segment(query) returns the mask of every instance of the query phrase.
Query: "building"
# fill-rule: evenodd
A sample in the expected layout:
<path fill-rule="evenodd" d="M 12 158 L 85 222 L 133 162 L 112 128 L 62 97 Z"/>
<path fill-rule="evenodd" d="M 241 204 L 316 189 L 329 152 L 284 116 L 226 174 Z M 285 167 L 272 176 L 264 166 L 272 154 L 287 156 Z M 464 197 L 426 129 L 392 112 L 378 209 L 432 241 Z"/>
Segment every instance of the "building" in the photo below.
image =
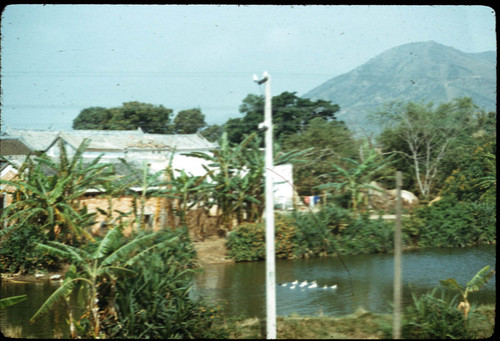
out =
<path fill-rule="evenodd" d="M 128 161 L 140 164 L 148 163 L 152 172 L 163 170 L 171 161 L 173 169 L 183 169 L 187 174 L 198 175 L 203 175 L 205 171 L 202 165 L 207 163 L 203 159 L 188 157 L 182 154 L 193 152 L 201 152 L 208 153 L 212 150 L 217 149 L 218 145 L 207 140 L 199 134 L 187 134 L 169 135 L 144 133 L 140 128 L 136 130 L 121 130 L 117 131 L 101 130 L 69 130 L 57 131 L 23 130 L 8 129 L 1 138 L 17 138 L 23 141 L 34 150 L 38 152 L 45 152 L 48 157 L 57 157 L 59 152 L 58 141 L 63 141 L 68 155 L 72 155 L 86 138 L 91 142 L 83 154 L 83 158 L 91 160 L 101 155 L 102 162 L 112 162 L 122 158 Z"/>
<path fill-rule="evenodd" d="M 91 161 L 100 156 L 100 162 L 113 164 L 116 172 L 122 175 L 141 177 L 146 164 L 152 174 L 163 170 L 169 165 L 178 173 L 182 171 L 189 175 L 201 176 L 206 174 L 206 169 L 210 168 L 209 161 L 200 158 L 187 156 L 186 153 L 194 152 L 209 153 L 218 148 L 218 144 L 210 142 L 198 134 L 169 135 L 144 133 L 141 129 L 133 130 L 110 131 L 106 130 L 73 130 L 51 131 L 7 129 L 1 137 L 2 141 L 8 141 L 1 149 L 6 151 L 5 157 L 9 159 L 16 157 L 19 166 L 28 154 L 39 154 L 44 153 L 51 158 L 58 159 L 60 151 L 59 144 L 64 144 L 68 158 L 72 156 L 86 139 L 91 140 L 82 155 L 84 161 Z M 284 165 L 274 167 L 273 175 L 275 186 L 275 208 L 292 209 L 293 188 L 292 165 Z M 166 198 L 155 197 L 147 199 L 144 209 L 144 219 L 150 226 L 164 226 L 172 223 L 172 210 L 169 217 L 164 206 L 171 205 Z M 97 212 L 97 220 L 102 227 L 108 219 L 102 212 L 108 210 L 109 200 L 101 192 L 90 189 L 80 201 L 82 206 L 87 206 L 89 212 Z M 119 214 L 114 211 L 126 212 L 130 210 L 133 204 L 133 197 L 129 194 L 112 200 L 113 213 L 112 220 L 119 219 Z M 23 160 L 12 154 L 16 151 L 26 154 Z M 143 191 L 139 185 L 128 189 L 138 193 Z M 124 168 L 119 159 L 125 160 L 132 167 Z M 16 172 L 13 167 L 9 171 Z M 6 200 L 4 205 L 9 205 Z"/>

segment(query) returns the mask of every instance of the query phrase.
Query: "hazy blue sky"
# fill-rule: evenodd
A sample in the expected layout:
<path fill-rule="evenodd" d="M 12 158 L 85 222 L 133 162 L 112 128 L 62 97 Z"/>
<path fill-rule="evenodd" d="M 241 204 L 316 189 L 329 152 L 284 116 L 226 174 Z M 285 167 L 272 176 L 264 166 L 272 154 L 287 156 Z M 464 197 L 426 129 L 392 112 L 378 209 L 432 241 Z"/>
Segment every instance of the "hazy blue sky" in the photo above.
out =
<path fill-rule="evenodd" d="M 70 129 L 73 120 L 82 109 L 94 106 L 117 107 L 128 101 L 137 101 L 159 105 L 178 111 L 198 107 L 202 110 L 208 123 L 224 123 L 229 117 L 239 117 L 238 107 L 248 93 L 263 94 L 265 89 L 252 81 L 252 75 L 268 71 L 271 75 L 271 89 L 273 97 L 285 91 L 294 91 L 301 95 L 333 77 L 348 72 L 388 49 L 406 43 L 432 40 L 467 52 L 496 51 L 495 14 L 492 8 L 481 6 L 321 6 L 149 5 L 8 5 L 2 13 L 1 32 L 1 115 L 2 131 L 5 127 L 33 129 Z"/>

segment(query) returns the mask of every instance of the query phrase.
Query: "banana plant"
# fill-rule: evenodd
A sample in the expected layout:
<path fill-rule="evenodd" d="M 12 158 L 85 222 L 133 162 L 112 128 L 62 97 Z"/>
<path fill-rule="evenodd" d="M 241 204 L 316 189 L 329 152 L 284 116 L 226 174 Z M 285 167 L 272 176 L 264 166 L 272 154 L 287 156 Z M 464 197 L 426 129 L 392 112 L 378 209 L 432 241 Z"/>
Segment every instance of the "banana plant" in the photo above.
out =
<path fill-rule="evenodd" d="M 80 207 L 79 200 L 88 189 L 100 189 L 103 183 L 111 180 L 114 176 L 109 164 L 99 162 L 100 157 L 88 162 L 84 162 L 83 153 L 91 141 L 85 139 L 75 152 L 72 158 L 68 158 L 62 139 L 59 144 L 60 153 L 59 160 L 55 161 L 44 155 L 40 157 L 28 158 L 18 169 L 17 177 L 11 180 L 0 180 L 1 184 L 6 185 L 4 189 L 12 188 L 13 203 L 4 209 L 1 216 L 1 221 L 9 227 L 0 233 L 6 234 L 13 229 L 19 228 L 28 224 L 37 225 L 48 234 L 50 239 L 71 242 L 80 240 L 82 236 L 92 240 L 92 236 L 84 228 L 93 224 L 93 214 L 87 213 L 86 209 Z"/>
<path fill-rule="evenodd" d="M 238 223 L 242 221 L 244 216 L 246 221 L 253 222 L 260 220 L 264 209 L 264 173 L 265 169 L 264 154 L 260 148 L 261 140 L 255 132 L 248 136 L 239 144 L 230 144 L 226 132 L 219 141 L 220 150 L 214 150 L 211 155 L 199 152 L 190 153 L 185 155 L 201 158 L 209 162 L 208 166 L 203 166 L 205 170 L 208 184 L 207 190 L 219 209 L 219 223 L 227 229 L 231 230 L 232 220 L 236 219 Z M 300 156 L 312 150 L 298 151 L 294 150 L 284 153 L 275 148 L 274 155 L 274 165 L 295 161 Z"/>
<path fill-rule="evenodd" d="M 459 291 L 462 299 L 457 308 L 459 310 L 463 311 L 465 319 L 467 319 L 471 306 L 468 300 L 468 293 L 476 292 L 486 285 L 489 280 L 494 274 L 494 270 L 491 270 L 489 264 L 475 274 L 471 280 L 467 284 L 465 288 L 458 284 L 458 282 L 453 278 L 445 280 L 441 280 L 440 283 L 443 286 L 455 290 Z"/>
<path fill-rule="evenodd" d="M 27 298 L 27 295 L 20 295 L 18 296 L 13 296 L 1 299 L 0 300 L 0 309 L 8 307 L 23 301 Z"/>
<path fill-rule="evenodd" d="M 337 177 L 339 181 L 325 184 L 317 186 L 318 189 L 325 190 L 332 189 L 336 191 L 349 193 L 351 201 L 351 207 L 354 213 L 358 211 L 363 199 L 362 195 L 364 190 L 371 189 L 381 191 L 378 187 L 370 185 L 370 183 L 378 173 L 391 164 L 392 162 L 390 157 L 386 159 L 379 159 L 380 155 L 373 149 L 370 148 L 369 155 L 360 162 L 350 158 L 344 158 L 340 159 L 347 165 L 345 167 L 332 162 L 331 165 L 335 169 L 333 177 Z"/>
<path fill-rule="evenodd" d="M 257 134 L 252 134 L 245 139 L 242 143 L 235 145 L 231 144 L 227 137 L 227 133 L 224 133 L 220 141 L 220 149 L 212 151 L 211 155 L 199 152 L 190 153 L 186 155 L 203 159 L 209 161 L 208 166 L 203 165 L 206 172 L 206 176 L 208 181 L 212 186 L 210 190 L 213 199 L 219 210 L 219 224 L 223 226 L 227 229 L 231 229 L 231 220 L 240 213 L 243 208 L 245 202 L 251 202 L 260 204 L 259 196 L 255 188 L 262 184 L 261 177 L 263 167 L 258 163 L 251 164 L 245 157 L 249 153 L 245 150 L 250 147 L 252 142 L 255 138 Z"/>
<path fill-rule="evenodd" d="M 116 226 L 108 231 L 102 240 L 92 245 L 91 251 L 57 242 L 52 241 L 47 244 L 38 244 L 37 248 L 50 254 L 71 262 L 70 268 L 66 273 L 62 285 L 47 299 L 29 321 L 34 321 L 52 308 L 60 301 L 67 302 L 71 293 L 75 292 L 84 296 L 85 306 L 85 315 L 89 317 L 91 328 L 91 335 L 95 338 L 99 337 L 101 322 L 106 317 L 104 311 L 113 311 L 114 290 L 118 276 L 135 274 L 128 267 L 140 259 L 144 254 L 157 248 L 167 246 L 177 241 L 177 236 L 164 240 L 157 241 L 157 233 L 138 235 L 129 241 L 123 241 L 122 226 Z M 72 318 L 73 314 L 70 307 L 70 329 L 74 335 L 77 325 Z"/>

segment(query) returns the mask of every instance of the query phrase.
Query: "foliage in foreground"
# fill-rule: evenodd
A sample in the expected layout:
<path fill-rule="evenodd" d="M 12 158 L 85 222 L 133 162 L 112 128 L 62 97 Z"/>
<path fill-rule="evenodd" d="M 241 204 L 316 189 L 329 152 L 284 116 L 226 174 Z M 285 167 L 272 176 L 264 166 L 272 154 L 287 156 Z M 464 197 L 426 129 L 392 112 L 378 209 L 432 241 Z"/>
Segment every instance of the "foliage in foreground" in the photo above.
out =
<path fill-rule="evenodd" d="M 388 314 L 375 314 L 359 308 L 355 313 L 337 318 L 326 316 L 300 316 L 294 315 L 277 317 L 277 337 L 283 339 L 390 339 L 392 335 L 392 316 Z M 230 332 L 230 339 L 265 339 L 266 333 L 265 320 L 256 318 L 236 318 L 226 321 L 227 327 Z M 493 334 L 495 323 L 495 306 L 481 306 L 476 309 L 476 317 L 471 321 L 468 335 L 475 339 L 489 338 Z M 446 338 L 452 338 L 451 334 Z"/>
<path fill-rule="evenodd" d="M 31 319 L 34 320 L 52 308 L 56 303 L 61 302 L 69 305 L 69 314 L 70 332 L 72 337 L 108 337 L 145 338 L 157 337 L 166 338 L 205 337 L 217 329 L 210 328 L 216 314 L 204 306 L 203 302 L 193 300 L 189 295 L 192 278 L 191 265 L 195 256 L 185 230 L 152 232 L 141 231 L 129 237 L 123 236 L 122 228 L 118 226 L 109 230 L 103 238 L 84 247 L 79 248 L 52 241 L 47 245 L 39 244 L 39 248 L 45 250 L 71 264 L 62 284 L 44 303 Z M 83 306 L 84 313 L 81 317 L 75 316 L 70 302 L 71 294 L 75 294 Z"/>
<path fill-rule="evenodd" d="M 479 291 L 489 280 L 494 275 L 494 271 L 487 265 L 476 273 L 464 288 L 453 278 L 439 281 L 442 287 L 437 287 L 430 291 L 419 297 L 412 293 L 413 304 L 408 307 L 404 318 L 403 331 L 403 336 L 407 338 L 428 339 L 459 338 L 464 339 L 476 338 L 485 332 L 476 327 L 484 323 L 485 317 L 475 313 L 475 307 L 470 304 L 467 298 L 469 293 Z M 459 295 L 452 296 L 453 292 L 459 291 Z M 452 289 L 451 293 L 446 291 L 445 288 Z M 458 302 L 460 297 L 462 301 Z"/>
<path fill-rule="evenodd" d="M 135 271 L 136 275 L 131 277 L 127 277 L 116 283 L 116 296 L 115 300 L 116 316 L 110 316 L 104 323 L 104 328 L 108 337 L 117 338 L 158 338 L 162 339 L 183 338 L 213 338 L 218 339 L 227 337 L 225 330 L 221 326 L 221 320 L 218 308 L 207 304 L 199 299 L 191 298 L 190 293 L 192 282 L 194 259 L 195 254 L 192 245 L 187 237 L 187 231 L 180 231 L 178 241 L 166 248 L 161 248 L 146 254 L 130 268 Z"/>

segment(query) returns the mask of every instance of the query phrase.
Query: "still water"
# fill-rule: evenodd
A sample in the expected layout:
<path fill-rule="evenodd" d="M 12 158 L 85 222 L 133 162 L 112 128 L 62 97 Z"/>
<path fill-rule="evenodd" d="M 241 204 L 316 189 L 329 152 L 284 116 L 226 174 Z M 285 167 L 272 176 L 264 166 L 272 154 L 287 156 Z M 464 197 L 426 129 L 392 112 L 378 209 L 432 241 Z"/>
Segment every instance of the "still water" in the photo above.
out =
<path fill-rule="evenodd" d="M 287 283 L 286 287 L 278 285 L 276 290 L 277 314 L 282 316 L 292 314 L 337 316 L 352 313 L 359 307 L 378 313 L 390 312 L 393 299 L 393 283 L 394 263 L 392 254 L 372 254 L 368 255 L 343 256 L 343 260 L 348 269 L 349 274 L 337 258 L 323 258 L 292 260 L 277 260 L 276 265 L 276 283 Z M 411 291 L 417 295 L 439 286 L 439 280 L 454 278 L 463 286 L 484 266 L 489 265 L 494 269 L 496 264 L 496 246 L 483 246 L 471 248 L 447 248 L 420 250 L 404 253 L 402 261 L 403 269 L 403 306 L 411 302 Z M 250 316 L 265 317 L 265 262 L 254 262 L 250 263 L 224 264 L 207 266 L 204 272 L 195 279 L 195 293 L 220 303 L 228 316 Z M 494 276 L 480 292 L 470 294 L 470 301 L 474 303 L 496 303 L 495 278 Z M 296 280 L 312 282 L 317 281 L 318 288 L 301 287 L 297 284 L 293 290 L 290 283 Z M 337 284 L 337 289 L 322 289 L 324 285 L 331 286 Z"/>
<path fill-rule="evenodd" d="M 290 289 L 290 283 L 287 287 L 277 286 L 277 314 L 282 316 L 292 314 L 337 316 L 352 313 L 359 307 L 375 312 L 383 313 L 391 311 L 393 279 L 393 254 L 372 254 L 370 255 L 344 256 L 344 262 L 349 270 L 349 275 L 337 258 L 325 258 L 290 260 L 277 260 L 276 265 L 276 279 L 278 283 L 289 283 L 295 281 L 317 281 L 318 288 L 297 287 Z M 462 249 L 454 248 L 420 250 L 403 253 L 403 305 L 408 304 L 411 300 L 410 288 L 416 295 L 429 290 L 439 285 L 439 279 L 454 278 L 463 286 L 482 268 L 487 265 L 496 268 L 496 246 L 483 246 Z M 204 271 L 196 276 L 192 295 L 198 295 L 219 303 L 224 307 L 224 313 L 229 316 L 265 316 L 265 262 L 254 262 L 252 263 L 222 264 L 207 266 Z M 1 297 L 28 294 L 28 299 L 9 308 L 0 310 L 0 325 L 3 332 L 7 325 L 22 327 L 21 337 L 46 338 L 60 337 L 67 338 L 69 334 L 66 322 L 66 309 L 61 307 L 47 314 L 31 326 L 29 319 L 56 288 L 58 284 L 46 280 L 28 284 L 2 284 Z M 470 295 L 470 301 L 475 304 L 496 302 L 495 277 L 481 291 Z M 337 289 L 322 289 L 324 285 L 331 286 L 337 284 Z"/>

